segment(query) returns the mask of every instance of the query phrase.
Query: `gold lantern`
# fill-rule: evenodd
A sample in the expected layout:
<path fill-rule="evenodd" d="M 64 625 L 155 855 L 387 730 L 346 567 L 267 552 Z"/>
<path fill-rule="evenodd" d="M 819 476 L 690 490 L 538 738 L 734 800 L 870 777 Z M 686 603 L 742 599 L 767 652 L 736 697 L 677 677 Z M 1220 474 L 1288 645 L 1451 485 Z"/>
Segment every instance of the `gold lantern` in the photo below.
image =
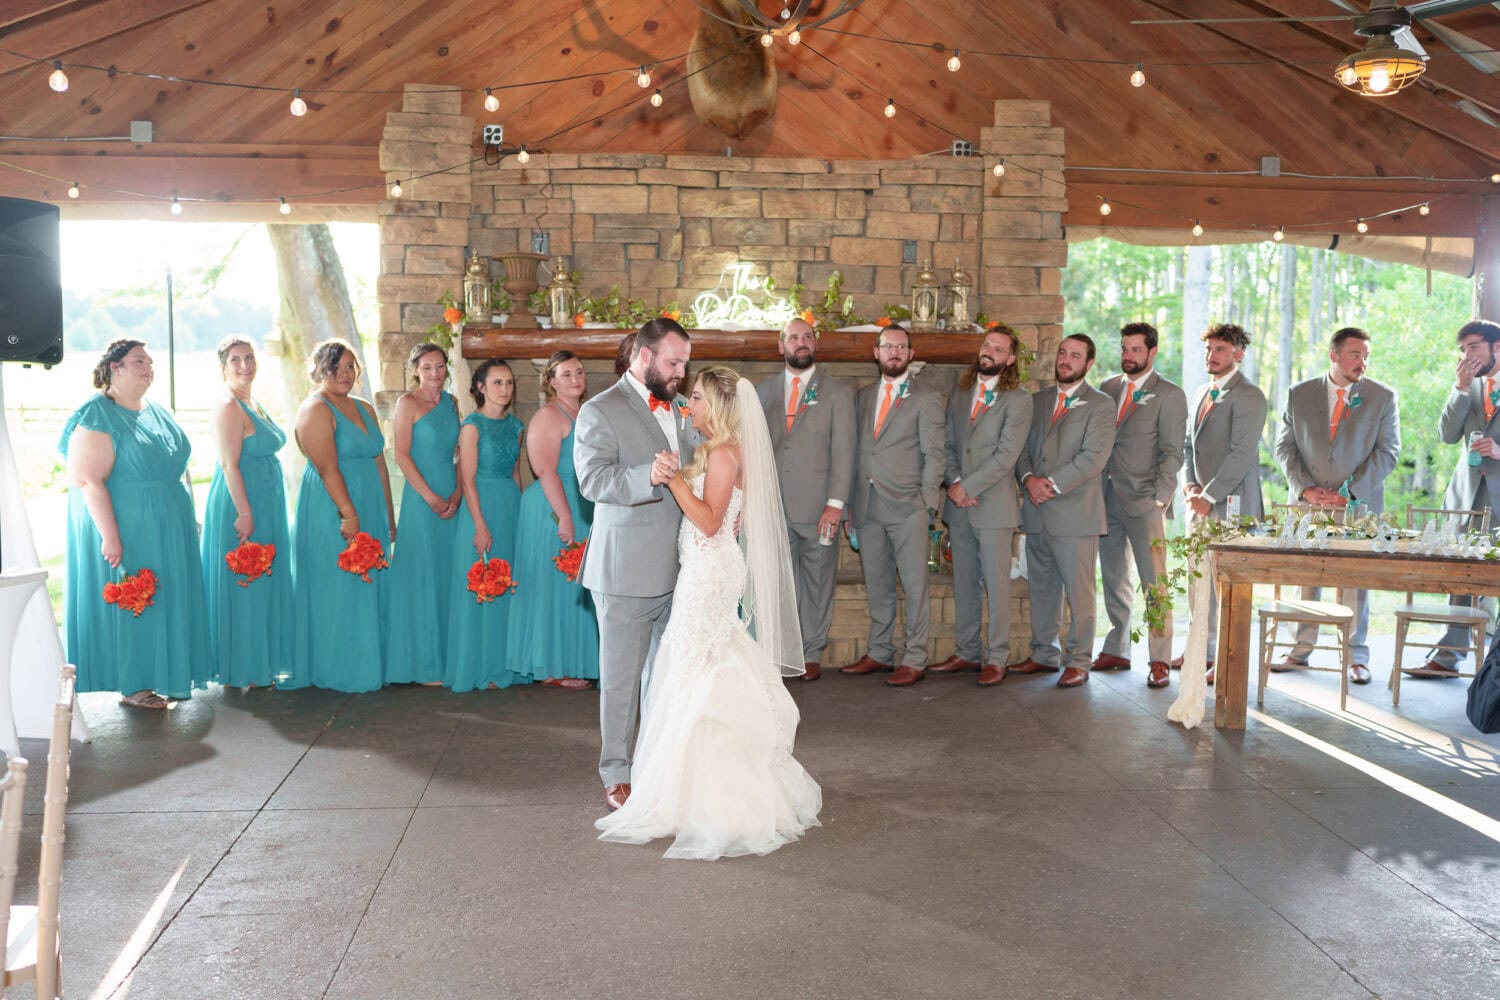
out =
<path fill-rule="evenodd" d="M 550 265 L 552 276 L 548 286 L 548 298 L 553 327 L 570 325 L 577 308 L 577 289 L 569 273 L 567 257 L 561 255 L 554 257 Z"/>
<path fill-rule="evenodd" d="M 929 263 L 925 262 L 920 265 L 912 290 L 911 319 L 913 332 L 930 332 L 936 329 L 938 314 L 938 299 L 939 287 L 938 278 Z"/>
<path fill-rule="evenodd" d="M 961 266 L 956 260 L 950 276 L 948 288 L 951 302 L 951 313 L 948 325 L 949 330 L 967 331 L 973 322 L 973 313 L 971 309 L 971 298 L 973 290 L 973 279 Z"/>
<path fill-rule="evenodd" d="M 464 299 L 464 310 L 470 319 L 479 323 L 489 323 L 491 314 L 490 289 L 490 280 L 487 262 L 481 258 L 476 248 L 467 264 L 463 281 Z"/>

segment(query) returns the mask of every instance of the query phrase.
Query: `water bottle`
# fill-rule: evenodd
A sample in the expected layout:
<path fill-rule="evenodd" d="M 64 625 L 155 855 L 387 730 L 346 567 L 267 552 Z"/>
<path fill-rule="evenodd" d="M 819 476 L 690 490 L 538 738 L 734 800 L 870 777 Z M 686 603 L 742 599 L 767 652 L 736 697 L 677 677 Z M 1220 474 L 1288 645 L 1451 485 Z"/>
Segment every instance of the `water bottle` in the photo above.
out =
<path fill-rule="evenodd" d="M 1483 460 L 1483 456 L 1477 452 L 1471 450 L 1467 456 L 1468 465 L 1472 467 L 1481 467 Z M 1476 443 L 1484 437 L 1483 431 L 1473 431 L 1469 436 L 1468 441 L 1471 448 Z"/>

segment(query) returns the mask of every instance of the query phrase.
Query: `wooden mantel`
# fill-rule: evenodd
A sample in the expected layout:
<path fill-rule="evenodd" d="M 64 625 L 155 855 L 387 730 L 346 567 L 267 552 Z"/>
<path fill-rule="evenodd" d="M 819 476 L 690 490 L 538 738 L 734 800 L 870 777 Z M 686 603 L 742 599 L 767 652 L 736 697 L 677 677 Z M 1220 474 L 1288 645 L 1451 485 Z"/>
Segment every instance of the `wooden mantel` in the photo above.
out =
<path fill-rule="evenodd" d="M 514 328 L 469 323 L 462 330 L 461 347 L 464 358 L 545 358 L 559 350 L 569 350 L 582 359 L 611 360 L 616 356 L 620 339 L 634 330 L 577 328 L 548 329 Z M 693 361 L 777 361 L 778 331 L 733 331 L 690 329 Z M 978 333 L 937 332 L 917 335 L 915 360 L 933 363 L 966 364 L 974 361 L 981 338 Z M 877 332 L 831 331 L 819 336 L 818 360 L 832 362 L 873 361 Z"/>

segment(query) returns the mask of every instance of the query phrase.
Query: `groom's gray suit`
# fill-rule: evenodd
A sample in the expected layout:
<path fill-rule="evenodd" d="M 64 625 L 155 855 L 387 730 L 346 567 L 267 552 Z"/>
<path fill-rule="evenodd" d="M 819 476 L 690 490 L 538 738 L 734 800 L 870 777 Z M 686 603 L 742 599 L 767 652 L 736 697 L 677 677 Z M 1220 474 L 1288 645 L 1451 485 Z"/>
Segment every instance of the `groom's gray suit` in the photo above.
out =
<path fill-rule="evenodd" d="M 657 452 L 678 450 L 683 467 L 690 462 L 698 436 L 678 410 L 681 400 L 672 403 L 672 420 L 677 429 L 676 439 L 669 441 L 638 391 L 623 376 L 615 385 L 583 404 L 575 424 L 574 461 L 582 495 L 595 503 L 594 519 L 582 567 L 581 581 L 593 594 L 600 633 L 600 710 L 602 745 L 599 772 L 605 787 L 631 782 L 632 741 L 638 721 L 643 671 L 666 623 L 679 567 L 677 539 L 682 513 L 666 486 L 651 485 L 651 467 Z"/>

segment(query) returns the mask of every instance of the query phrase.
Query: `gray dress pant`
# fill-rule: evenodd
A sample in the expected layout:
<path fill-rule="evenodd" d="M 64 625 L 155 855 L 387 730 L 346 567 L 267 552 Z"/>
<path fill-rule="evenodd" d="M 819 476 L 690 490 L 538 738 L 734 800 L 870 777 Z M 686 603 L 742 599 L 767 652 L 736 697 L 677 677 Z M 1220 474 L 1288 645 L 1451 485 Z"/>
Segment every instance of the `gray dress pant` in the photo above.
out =
<path fill-rule="evenodd" d="M 1135 592 L 1127 563 L 1127 546 L 1135 564 L 1138 579 L 1144 584 L 1154 583 L 1158 577 L 1166 574 L 1165 547 L 1152 544 L 1166 536 L 1164 511 L 1154 509 L 1142 515 L 1131 517 L 1107 501 L 1108 533 L 1099 540 L 1099 558 L 1105 607 L 1111 626 L 1102 646 L 1102 653 L 1130 658 L 1130 624 Z M 1163 632 L 1147 634 L 1149 660 L 1167 662 L 1172 658 L 1172 624 L 1169 612 Z"/>
<path fill-rule="evenodd" d="M 1369 620 L 1368 589 L 1357 589 L 1353 591 L 1355 622 L 1351 638 L 1351 663 L 1368 666 L 1370 662 L 1370 652 L 1367 640 Z M 1297 627 L 1295 635 L 1296 641 L 1288 655 L 1306 661 L 1319 637 L 1319 626 L 1312 624 L 1302 624 Z M 1321 601 L 1325 587 L 1301 587 L 1302 600 Z M 1335 599 L 1340 601 L 1342 592 L 1336 592 Z"/>
<path fill-rule="evenodd" d="M 833 615 L 838 554 L 837 535 L 834 544 L 822 545 L 819 540 L 817 524 L 788 524 L 790 553 L 795 582 L 797 609 L 805 662 L 820 663 L 827 641 Z"/>
<path fill-rule="evenodd" d="M 1027 558 L 1030 589 L 1032 634 L 1031 658 L 1041 664 L 1090 670 L 1096 617 L 1095 572 L 1100 536 L 1055 536 L 1041 532 L 1027 535 Z M 1065 647 L 1059 649 L 1060 621 L 1064 594 L 1067 599 L 1071 615 Z"/>
<path fill-rule="evenodd" d="M 857 529 L 862 567 L 871 619 L 867 655 L 879 662 L 925 669 L 928 655 L 930 619 L 928 568 L 928 513 L 925 508 L 890 502 L 868 483 L 862 487 L 870 490 L 864 523 Z M 894 642 L 898 578 L 905 595 L 905 648 L 898 659 Z"/>
<path fill-rule="evenodd" d="M 621 596 L 592 591 L 600 636 L 600 720 L 602 743 L 598 774 L 606 788 L 631 781 L 632 748 L 639 720 L 643 687 L 649 683 L 649 663 L 654 657 L 670 613 L 673 594 L 645 598 Z"/>
<path fill-rule="evenodd" d="M 1010 650 L 1011 613 L 1011 552 L 1015 528 L 976 530 L 971 521 L 969 509 L 957 508 L 950 504 L 946 513 L 951 546 L 956 632 L 956 652 L 961 658 L 983 664 L 1008 665 Z M 988 611 L 988 632 L 981 642 L 981 585 Z"/>

